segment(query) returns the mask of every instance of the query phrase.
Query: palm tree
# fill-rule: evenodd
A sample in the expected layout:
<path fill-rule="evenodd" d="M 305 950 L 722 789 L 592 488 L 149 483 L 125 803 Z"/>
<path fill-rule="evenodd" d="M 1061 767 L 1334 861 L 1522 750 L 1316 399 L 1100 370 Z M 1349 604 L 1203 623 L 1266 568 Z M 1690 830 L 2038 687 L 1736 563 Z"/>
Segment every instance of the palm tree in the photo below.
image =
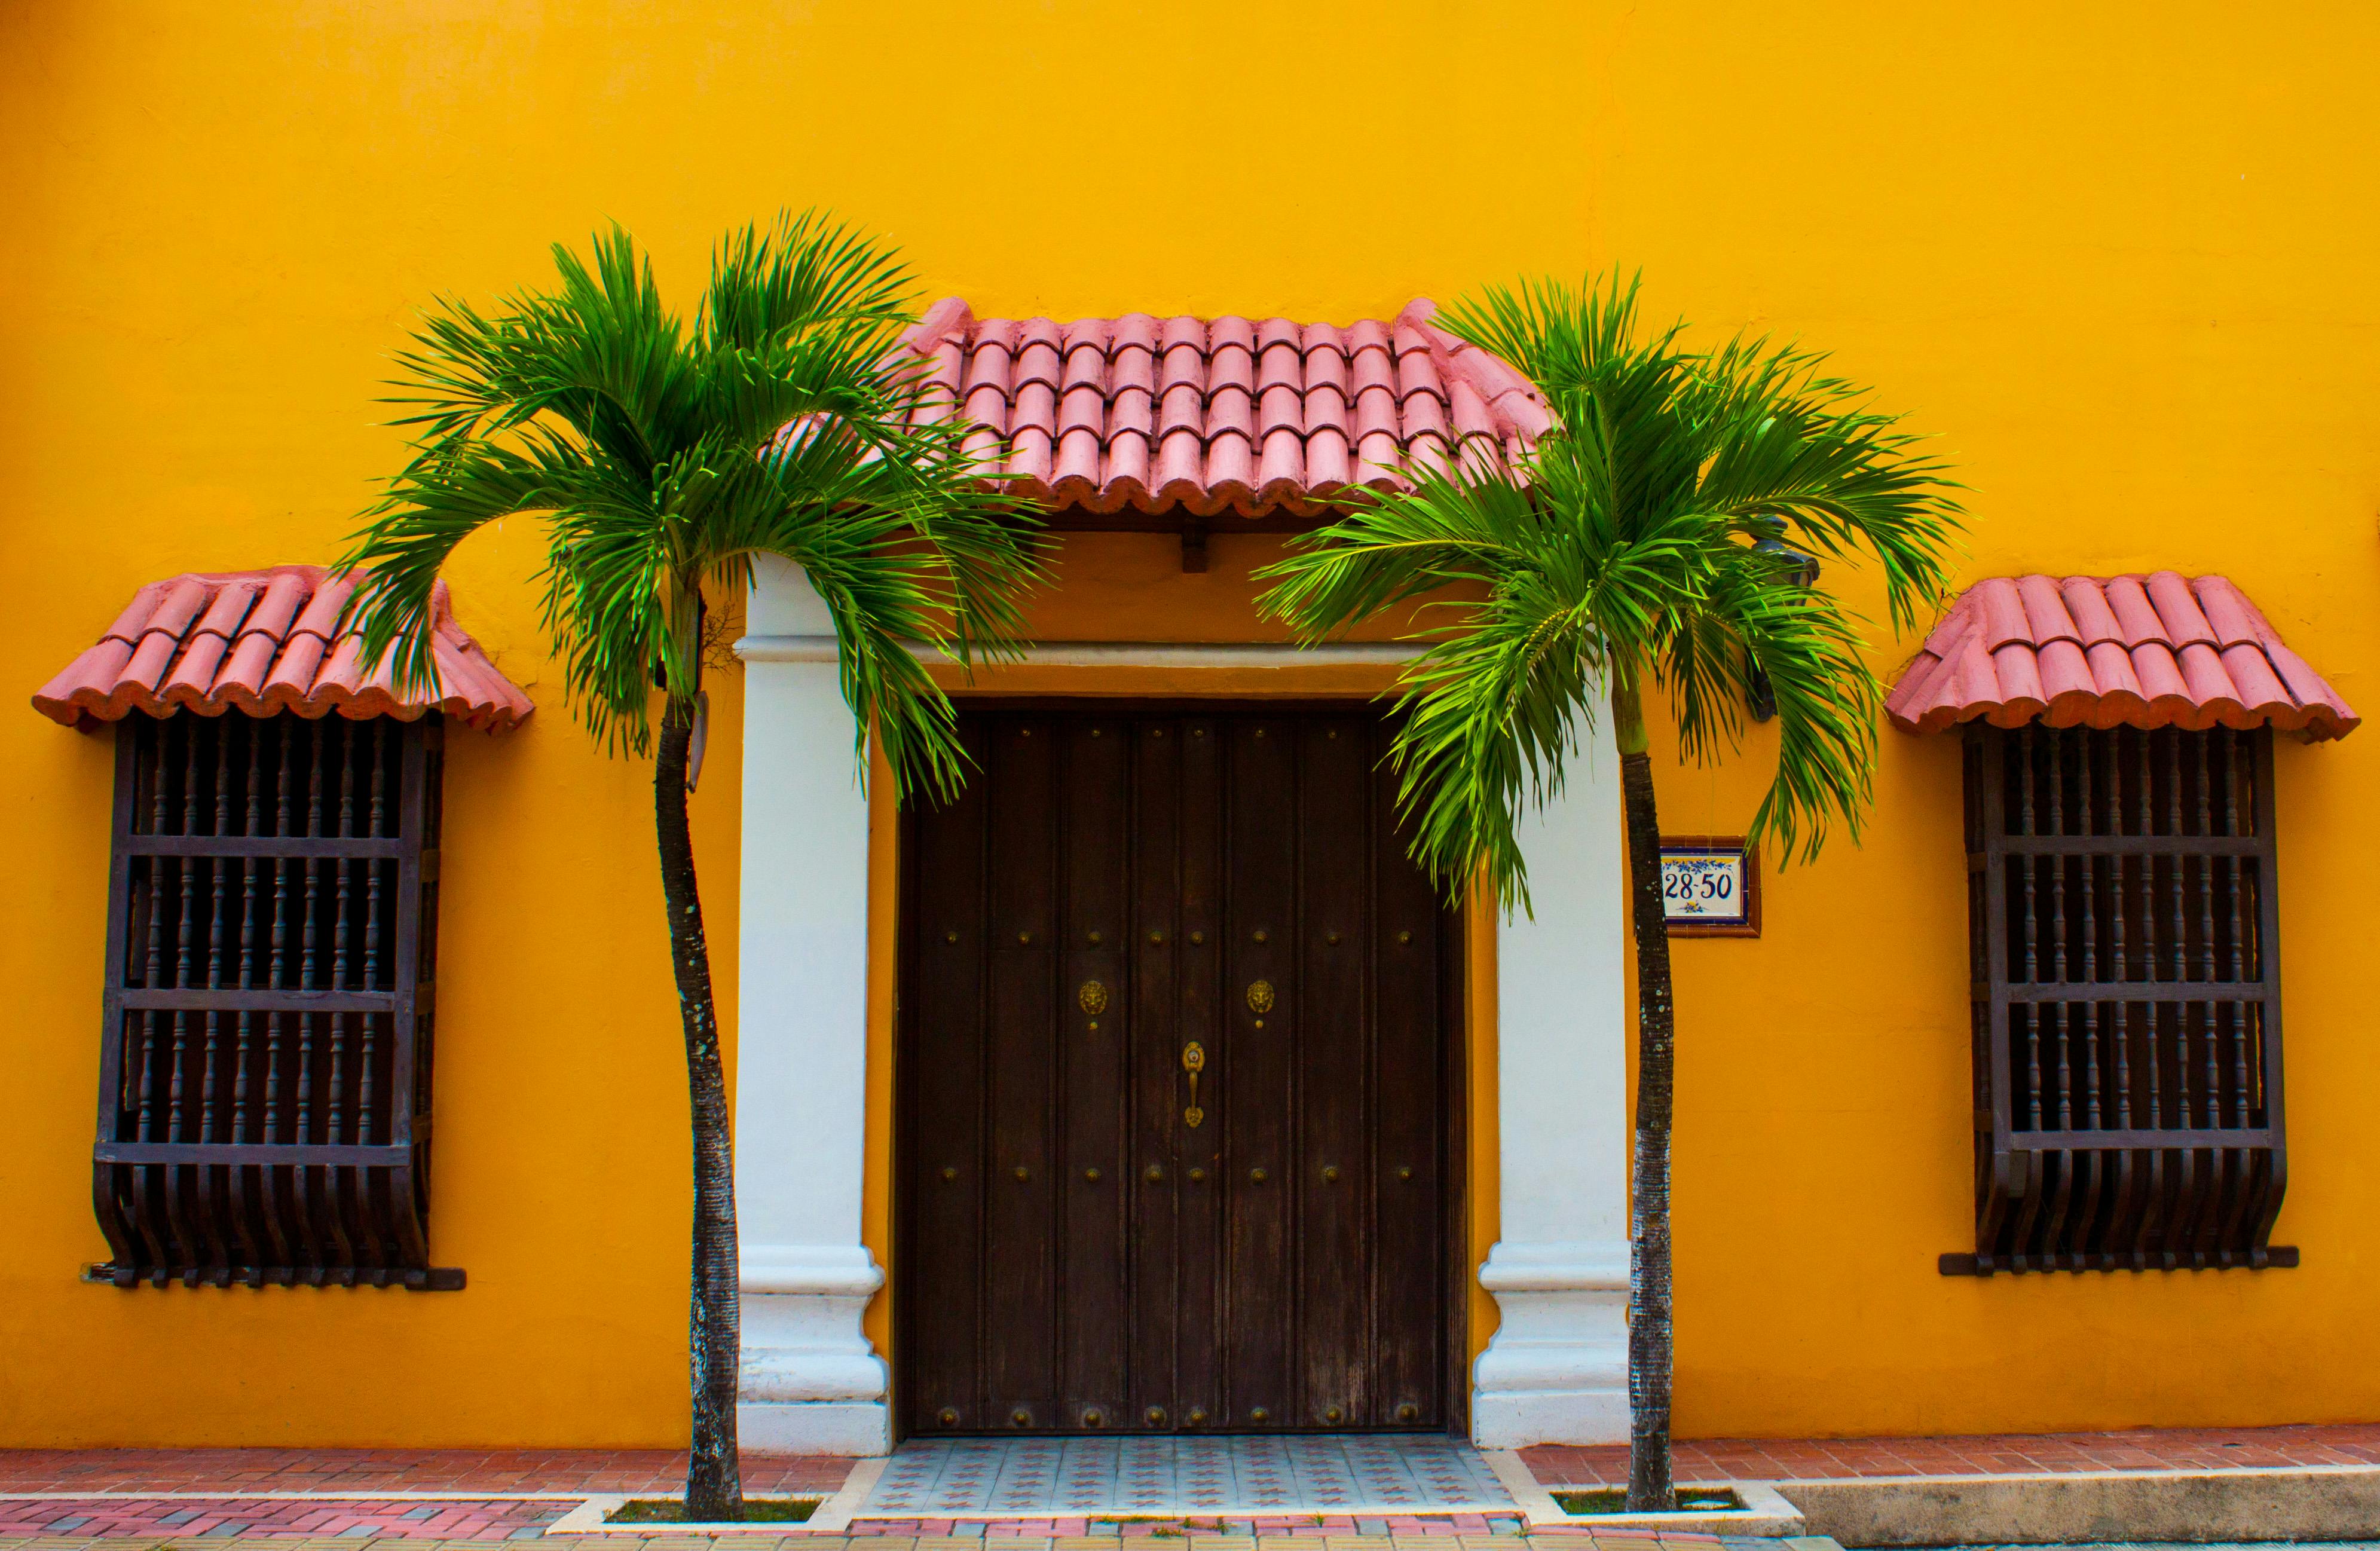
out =
<path fill-rule="evenodd" d="M 689 1074 L 695 1194 L 690 1318 L 692 1436 L 684 1511 L 690 1521 L 742 1519 L 735 1415 L 738 1356 L 737 1258 L 729 1117 L 687 812 L 689 753 L 707 699 L 700 686 L 704 599 L 748 583 L 755 556 L 779 555 L 801 566 L 833 616 L 843 693 L 855 713 L 862 778 L 869 730 L 887 757 L 897 792 L 950 793 L 962 777 L 954 713 L 911 648 L 921 642 L 967 663 L 1014 645 L 1023 594 L 1042 574 L 1040 540 L 989 487 L 959 443 L 963 425 L 922 404 L 920 369 L 891 364 L 914 287 L 889 248 L 810 213 L 730 234 L 714 250 L 710 284 L 691 329 L 662 304 L 649 261 L 618 227 L 594 240 L 591 264 L 557 244 L 558 285 L 519 292 L 487 315 L 460 301 L 442 301 L 398 358 L 398 404 L 413 453 L 358 532 L 346 563 L 369 572 L 353 607 L 374 656 L 394 643 L 399 673 L 419 684 L 430 673 L 428 603 L 434 579 L 457 545 L 485 523 L 524 512 L 548 520 L 542 615 L 579 721 L 613 753 L 652 757 L 662 895 Z"/>
<path fill-rule="evenodd" d="M 1742 337 L 1706 354 L 1685 349 L 1679 326 L 1638 339 L 1635 284 L 1547 284 L 1495 290 L 1442 316 L 1444 328 L 1512 364 L 1542 394 L 1554 424 L 1516 467 L 1471 450 L 1407 491 L 1368 497 L 1269 570 L 1264 607 L 1311 642 L 1388 608 L 1451 588 L 1402 685 L 1402 724 L 1390 748 L 1417 859 L 1451 898 L 1485 873 L 1509 908 L 1528 906 L 1524 862 L 1514 833 L 1521 809 L 1552 798 L 1599 711 L 1609 714 L 1620 757 L 1639 989 L 1630 1301 L 1631 1511 L 1670 1509 L 1671 1353 L 1670 1173 L 1674 1026 L 1646 709 L 1649 692 L 1663 694 L 1685 755 L 1706 760 L 1737 744 L 1745 697 L 1766 685 L 1779 729 L 1778 771 L 1749 829 L 1789 859 L 1814 857 L 1834 819 L 1855 834 L 1871 790 L 1879 689 L 1852 616 L 1812 584 L 1814 556 L 1876 555 L 1896 629 L 1939 599 L 1958 514 L 1940 462 L 1915 454 L 1912 438 L 1806 350 Z"/>

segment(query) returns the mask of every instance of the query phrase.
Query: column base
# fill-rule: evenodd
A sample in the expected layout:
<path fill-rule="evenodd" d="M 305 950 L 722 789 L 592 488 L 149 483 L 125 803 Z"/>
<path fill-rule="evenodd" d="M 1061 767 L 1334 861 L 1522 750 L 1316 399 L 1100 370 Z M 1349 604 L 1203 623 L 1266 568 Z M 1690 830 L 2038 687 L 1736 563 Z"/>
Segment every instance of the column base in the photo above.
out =
<path fill-rule="evenodd" d="M 743 1247 L 738 1424 L 740 1445 L 755 1450 L 871 1455 L 889 1452 L 888 1371 L 863 1331 L 864 1310 L 884 1278 L 863 1245 L 749 1245 Z"/>
<path fill-rule="evenodd" d="M 1627 1302 L 1628 1254 L 1625 1243 L 1518 1244 L 1499 1242 L 1477 1274 L 1482 1286 L 1497 1298 L 1500 1325 L 1474 1368 L 1473 1439 L 1480 1448 L 1514 1448 L 1541 1443 L 1603 1444 L 1626 1442 L 1629 1435 Z"/>
<path fill-rule="evenodd" d="M 820 1454 L 842 1456 L 880 1456 L 890 1453 L 892 1445 L 889 1409 L 883 1402 L 848 1401 L 777 1402 L 747 1400 L 737 1403 L 738 1447 L 746 1452 Z"/>

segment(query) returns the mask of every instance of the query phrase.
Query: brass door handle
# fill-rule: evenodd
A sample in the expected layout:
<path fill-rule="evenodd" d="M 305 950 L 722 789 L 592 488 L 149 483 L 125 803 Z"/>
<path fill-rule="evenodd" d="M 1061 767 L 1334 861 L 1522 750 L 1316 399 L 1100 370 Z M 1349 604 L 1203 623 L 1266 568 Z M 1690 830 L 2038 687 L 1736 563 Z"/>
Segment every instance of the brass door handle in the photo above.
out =
<path fill-rule="evenodd" d="M 1189 1078 L 1189 1105 L 1184 1113 L 1184 1123 L 1191 1129 L 1196 1129 L 1202 1124 L 1205 1115 L 1197 1101 L 1199 1075 L 1206 1062 L 1206 1055 L 1201 1044 L 1194 1040 L 1186 1044 L 1182 1054 L 1182 1064 Z"/>

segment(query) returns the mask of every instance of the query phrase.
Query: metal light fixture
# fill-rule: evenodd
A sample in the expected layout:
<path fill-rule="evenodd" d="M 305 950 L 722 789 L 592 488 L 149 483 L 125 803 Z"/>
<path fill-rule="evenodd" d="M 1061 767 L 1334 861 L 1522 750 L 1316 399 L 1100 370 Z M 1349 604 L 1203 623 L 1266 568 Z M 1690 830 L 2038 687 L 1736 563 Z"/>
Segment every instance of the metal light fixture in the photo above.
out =
<path fill-rule="evenodd" d="M 1755 551 L 1774 555 L 1786 562 L 1786 574 L 1789 580 L 1805 588 L 1815 587 L 1820 575 L 1819 560 L 1785 543 L 1779 537 L 1764 537 L 1754 543 Z M 1754 721 L 1765 722 L 1775 718 L 1776 709 L 1772 686 L 1765 672 L 1755 665 L 1747 687 L 1747 706 Z"/>

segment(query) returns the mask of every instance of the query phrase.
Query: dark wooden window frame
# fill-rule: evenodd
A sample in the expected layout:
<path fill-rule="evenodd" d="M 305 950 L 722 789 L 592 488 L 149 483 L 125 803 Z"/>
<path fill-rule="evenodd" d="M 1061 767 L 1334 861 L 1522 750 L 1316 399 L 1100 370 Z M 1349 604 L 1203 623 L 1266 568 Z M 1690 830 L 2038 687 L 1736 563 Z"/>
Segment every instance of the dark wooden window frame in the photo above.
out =
<path fill-rule="evenodd" d="M 1471 1041 L 1468 948 L 1474 905 L 1467 900 L 1448 909 L 1449 924 L 1440 939 L 1439 985 L 1445 1117 L 1444 1287 L 1445 1320 L 1444 1414 L 1448 1435 L 1467 1438 L 1470 1431 L 1470 1300 L 1475 1284 L 1471 1238 L 1470 1098 Z M 961 696 L 966 709 L 1087 711 L 1092 703 L 1121 715 L 1152 712 L 1191 714 L 1342 712 L 1378 698 L 1366 696 L 1258 699 L 1227 697 L 1078 697 Z M 899 1256 L 909 1230 L 910 1203 L 902 1183 L 914 1171 L 907 1166 L 916 1140 L 900 1122 L 909 1106 L 896 1101 L 892 1151 L 891 1254 Z M 904 1433 L 906 1351 L 911 1343 L 911 1312 L 899 1304 L 900 1278 L 888 1275 L 887 1293 L 895 1300 L 890 1314 L 896 1342 L 889 1355 L 896 1438 Z M 914 968 L 905 954 L 895 969 L 892 1047 L 895 1087 L 912 1079 L 902 1068 L 906 1041 L 901 1009 Z M 896 830 L 895 876 L 904 891 L 911 888 L 913 815 L 905 808 Z M 905 902 L 895 917 L 906 927 Z"/>
<path fill-rule="evenodd" d="M 2271 730 L 2002 729 L 1969 724 L 1963 748 L 1973 1070 L 1976 1251 L 1941 1255 L 1942 1273 L 2293 1267 L 2299 1251 L 2267 1242 L 2287 1183 Z"/>
<path fill-rule="evenodd" d="M 462 1270 L 431 1266 L 428 1244 L 430 1063 L 443 732 L 435 714 L 412 721 L 177 714 L 118 721 L 93 1201 L 113 1256 L 85 1276 L 117 1286 L 369 1286 L 450 1291 L 465 1285 Z"/>

